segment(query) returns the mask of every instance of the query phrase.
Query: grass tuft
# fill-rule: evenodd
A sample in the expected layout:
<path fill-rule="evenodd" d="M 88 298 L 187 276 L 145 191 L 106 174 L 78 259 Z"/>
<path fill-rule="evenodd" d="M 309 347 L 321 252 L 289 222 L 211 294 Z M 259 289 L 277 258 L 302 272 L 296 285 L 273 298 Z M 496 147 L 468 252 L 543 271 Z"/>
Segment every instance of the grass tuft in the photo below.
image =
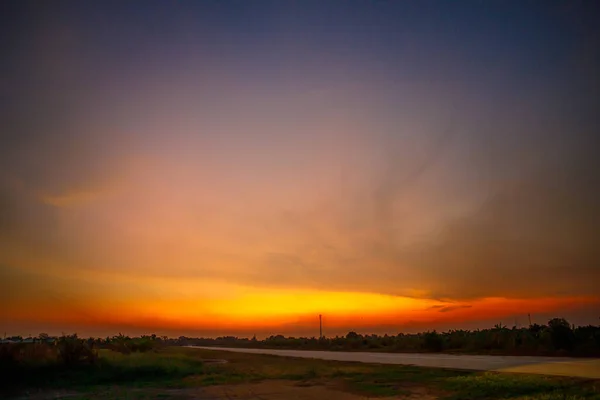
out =
<path fill-rule="evenodd" d="M 539 375 L 511 374 L 507 374 L 489 372 L 449 378 L 444 383 L 445 388 L 460 394 L 460 395 L 453 398 L 468 399 L 503 398 L 536 399 L 541 398 L 538 396 L 550 396 L 549 399 L 559 398 L 564 399 L 575 388 L 564 379 Z"/>
<path fill-rule="evenodd" d="M 145 383 L 164 382 L 196 374 L 202 374 L 204 370 L 203 362 L 199 359 L 176 354 L 164 353 L 153 353 L 125 355 L 107 350 L 101 350 L 96 364 L 70 365 L 46 362 L 42 363 L 24 363 L 8 366 L 0 366 L 0 382 L 3 389 L 32 388 L 79 388 L 89 386 L 108 384 L 124 384 L 137 385 Z"/>

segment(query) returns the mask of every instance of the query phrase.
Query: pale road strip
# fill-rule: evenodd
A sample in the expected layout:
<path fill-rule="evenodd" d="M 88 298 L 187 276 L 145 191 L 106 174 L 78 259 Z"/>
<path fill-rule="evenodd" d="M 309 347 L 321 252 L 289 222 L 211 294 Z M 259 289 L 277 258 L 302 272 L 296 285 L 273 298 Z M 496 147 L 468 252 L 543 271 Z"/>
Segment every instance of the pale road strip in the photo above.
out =
<path fill-rule="evenodd" d="M 187 346 L 209 350 L 221 350 L 235 352 L 261 354 L 340 361 L 371 363 L 411 365 L 426 367 L 431 367 L 488 371 L 515 372 L 578 377 L 596 379 L 600 379 L 600 359 L 584 359 L 556 357 L 499 356 L 402 353 L 347 352 L 291 350 L 208 347 L 201 346 Z"/>

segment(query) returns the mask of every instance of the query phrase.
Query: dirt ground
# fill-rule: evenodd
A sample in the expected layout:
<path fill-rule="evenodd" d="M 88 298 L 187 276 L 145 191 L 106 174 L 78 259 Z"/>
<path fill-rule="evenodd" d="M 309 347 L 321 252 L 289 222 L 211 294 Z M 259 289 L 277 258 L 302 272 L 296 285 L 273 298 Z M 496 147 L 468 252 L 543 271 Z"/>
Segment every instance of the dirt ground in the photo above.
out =
<path fill-rule="evenodd" d="M 250 354 L 187 348 L 169 348 L 157 353 L 117 358 L 111 362 L 129 375 L 102 375 L 104 370 L 97 369 L 91 370 L 99 376 L 71 372 L 72 382 L 57 374 L 60 384 L 43 386 L 43 382 L 14 390 L 11 397 L 3 396 L 0 384 L 0 399 L 27 400 L 194 400 L 318 400 L 402 399 L 406 400 L 456 398 L 480 399 L 524 398 L 531 399 L 599 399 L 600 382 L 573 378 L 564 378 L 527 374 L 487 372 L 477 373 L 457 370 L 381 364 L 353 363 L 303 358 L 291 358 L 272 355 Z M 163 375 L 141 375 L 149 365 L 157 369 Z M 172 371 L 164 366 L 178 366 L 184 374 L 168 374 Z M 203 365 L 190 367 L 184 362 L 203 360 Z"/>
<path fill-rule="evenodd" d="M 402 399 L 415 399 L 432 400 L 438 398 L 428 392 L 427 388 L 411 387 L 411 394 L 399 397 L 370 397 L 342 391 L 341 385 L 336 383 L 318 384 L 312 384 L 304 382 L 272 380 L 259 383 L 215 386 L 206 388 L 185 389 L 175 390 L 169 393 L 184 399 L 213 400 L 227 400 L 231 399 L 248 400 L 351 400 L 362 400 L 376 398 L 381 400 Z"/>
<path fill-rule="evenodd" d="M 145 400 L 165 399 L 172 400 L 306 400 L 364 400 L 369 399 L 390 400 L 394 399 L 413 400 L 433 400 L 438 398 L 425 387 L 413 387 L 407 395 L 390 397 L 373 397 L 347 392 L 341 382 L 313 383 L 307 382 L 272 380 L 248 384 L 232 384 L 207 387 L 182 388 L 176 389 L 137 388 L 111 390 L 106 392 L 81 394 L 76 392 L 58 391 L 48 391 L 27 395 L 17 398 L 19 400 L 105 400 L 112 399 Z"/>

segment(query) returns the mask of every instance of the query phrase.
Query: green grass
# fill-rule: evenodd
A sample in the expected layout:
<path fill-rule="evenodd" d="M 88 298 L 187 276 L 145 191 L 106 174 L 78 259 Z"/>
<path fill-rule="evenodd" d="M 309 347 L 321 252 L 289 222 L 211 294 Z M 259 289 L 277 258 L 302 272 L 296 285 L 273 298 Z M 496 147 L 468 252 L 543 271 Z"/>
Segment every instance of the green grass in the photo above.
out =
<path fill-rule="evenodd" d="M 517 399 L 522 400 L 570 398 L 577 399 L 600 399 L 600 383 L 596 381 L 585 381 L 580 379 L 521 374 L 506 374 L 487 372 L 477 372 L 409 366 L 368 364 L 282 357 L 269 355 L 234 353 L 196 349 L 183 349 L 182 351 L 195 351 L 198 356 L 208 358 L 221 358 L 229 360 L 228 364 L 220 366 L 212 372 L 218 374 L 217 383 L 226 383 L 247 382 L 268 379 L 283 379 L 321 383 L 334 380 L 341 380 L 350 391 L 373 396 L 408 395 L 414 387 L 427 387 L 439 394 L 440 398 L 455 399 Z M 207 378 L 197 379 L 200 384 L 207 384 Z"/>
<path fill-rule="evenodd" d="M 433 393 L 441 399 L 583 400 L 600 400 L 600 385 L 598 381 L 586 381 L 574 379 L 517 374 L 483 373 L 409 366 L 367 364 L 292 358 L 267 355 L 236 353 L 177 347 L 167 347 L 157 352 L 122 354 L 106 350 L 99 351 L 100 364 L 70 368 L 46 364 L 28 364 L 1 370 L 0 388 L 26 389 L 39 388 L 67 389 L 76 391 L 79 396 L 69 399 L 182 399 L 177 390 L 205 386 L 247 383 L 273 379 L 297 381 L 299 386 L 308 386 L 320 384 L 334 385 L 344 390 L 367 395 L 371 397 L 404 396 L 422 392 Z M 203 359 L 228 359 L 226 364 L 203 363 Z"/>
<path fill-rule="evenodd" d="M 480 373 L 482 374 L 455 377 L 449 378 L 445 383 L 445 387 L 454 391 L 459 391 L 463 399 L 479 399 L 492 397 L 500 393 L 506 398 L 559 390 L 563 387 L 563 383 L 559 380 L 543 376 L 488 373 Z"/>
<path fill-rule="evenodd" d="M 101 350 L 99 362 L 95 365 L 65 366 L 46 362 L 42 363 L 26 363 L 16 366 L 0 367 L 0 387 L 6 390 L 25 388 L 66 388 L 87 389 L 102 385 L 126 384 L 133 386 L 142 386 L 159 382 L 164 384 L 182 379 L 187 376 L 203 373 L 204 369 L 203 363 L 199 358 L 177 352 L 151 353 L 137 353 L 125 355 L 107 350 Z"/>
<path fill-rule="evenodd" d="M 550 393 L 545 393 L 534 395 L 529 396 L 525 396 L 514 398 L 514 400 L 590 400 L 590 399 L 594 400 L 600 398 L 597 394 L 590 393 L 586 394 L 566 394 L 562 392 L 554 392 Z"/>
<path fill-rule="evenodd" d="M 272 379 L 285 379 L 321 383 L 334 380 L 340 380 L 348 390 L 366 395 L 383 397 L 397 395 L 407 395 L 416 387 L 429 387 L 442 398 L 453 399 L 544 399 L 547 395 L 549 400 L 553 400 L 562 396 L 586 399 L 599 399 L 600 393 L 599 383 L 577 379 L 541 376 L 537 375 L 488 373 L 394 365 L 382 365 L 303 359 L 254 354 L 234 353 L 196 349 L 185 349 L 196 351 L 198 355 L 208 358 L 222 358 L 230 360 L 229 364 L 221 366 L 219 383 L 248 382 L 253 380 Z M 202 384 L 206 383 L 206 379 L 198 379 Z"/>

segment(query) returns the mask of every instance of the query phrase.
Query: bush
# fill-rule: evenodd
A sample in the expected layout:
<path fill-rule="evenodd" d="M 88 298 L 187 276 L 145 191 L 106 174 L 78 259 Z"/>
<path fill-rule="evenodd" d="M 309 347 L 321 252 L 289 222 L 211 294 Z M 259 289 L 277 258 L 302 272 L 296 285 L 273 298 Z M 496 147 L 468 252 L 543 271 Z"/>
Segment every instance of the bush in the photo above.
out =
<path fill-rule="evenodd" d="M 84 364 L 95 364 L 98 359 L 98 353 L 84 340 L 78 338 L 76 334 L 72 335 L 60 337 L 57 344 L 58 352 L 58 361 L 65 365 L 70 366 Z"/>
<path fill-rule="evenodd" d="M 22 362 L 12 366 L 0 365 L 0 398 L 2 398 L 3 390 L 14 391 L 21 389 L 79 387 L 88 387 L 92 385 L 117 384 L 133 384 L 137 382 L 147 382 L 164 381 L 175 378 L 180 378 L 195 374 L 200 374 L 204 371 L 202 361 L 194 357 L 170 353 L 163 354 L 157 353 L 135 354 L 128 356 L 106 350 L 102 350 L 94 363 L 65 364 L 62 359 L 56 358 L 50 363 L 38 363 Z M 71 336 L 64 339 L 63 343 L 69 343 L 65 348 L 73 349 L 73 354 L 78 354 L 79 345 L 73 343 L 82 343 L 81 339 L 76 340 Z"/>
<path fill-rule="evenodd" d="M 7 367 L 25 363 L 32 364 L 39 364 L 57 361 L 57 349 L 53 346 L 43 343 L 11 343 L 9 344 L 0 344 L 0 365 Z"/>
<path fill-rule="evenodd" d="M 423 345 L 422 345 L 424 349 L 429 351 L 438 352 L 442 351 L 443 347 L 443 341 L 441 336 L 435 331 L 423 333 Z"/>
<path fill-rule="evenodd" d="M 22 345 L 18 344 L 0 344 L 0 365 L 12 366 L 13 365 L 18 364 L 21 359 L 21 349 Z"/>
<path fill-rule="evenodd" d="M 556 318 L 549 321 L 548 325 L 550 332 L 550 336 L 553 346 L 555 350 L 559 350 L 572 351 L 574 347 L 575 341 L 575 336 L 568 321 L 562 318 Z"/>

